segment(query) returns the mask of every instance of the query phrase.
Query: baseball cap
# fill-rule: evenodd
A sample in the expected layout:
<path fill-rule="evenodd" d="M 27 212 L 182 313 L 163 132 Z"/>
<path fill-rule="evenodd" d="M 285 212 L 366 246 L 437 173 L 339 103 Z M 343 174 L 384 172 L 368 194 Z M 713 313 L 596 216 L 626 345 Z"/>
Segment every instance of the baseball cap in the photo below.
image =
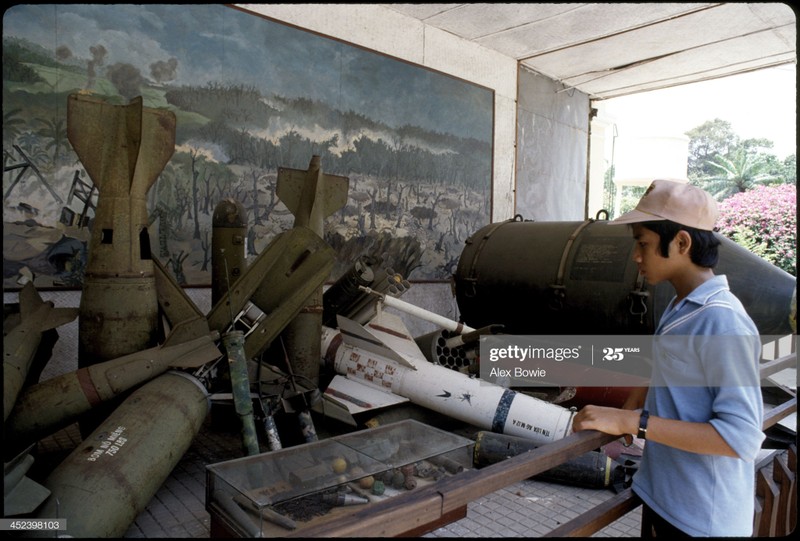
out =
<path fill-rule="evenodd" d="M 669 220 L 685 226 L 692 227 L 697 229 L 713 231 L 718 215 L 716 202 L 710 194 L 700 188 L 681 182 L 659 179 L 652 182 L 634 209 L 613 220 L 608 224 L 630 224 L 650 221 Z"/>

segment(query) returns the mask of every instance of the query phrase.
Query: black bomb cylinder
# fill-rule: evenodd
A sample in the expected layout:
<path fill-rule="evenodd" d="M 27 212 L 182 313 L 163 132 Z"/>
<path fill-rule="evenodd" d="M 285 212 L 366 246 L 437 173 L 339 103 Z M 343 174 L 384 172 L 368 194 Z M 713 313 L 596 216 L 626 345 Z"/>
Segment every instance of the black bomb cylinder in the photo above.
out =
<path fill-rule="evenodd" d="M 639 275 L 637 265 L 632 259 L 634 244 L 630 228 L 600 220 L 588 220 L 581 222 L 533 222 L 514 219 L 485 226 L 469 237 L 462 252 L 454 279 L 457 303 L 464 322 L 474 328 L 501 323 L 508 334 L 542 335 L 547 334 L 652 334 L 674 291 L 668 283 L 650 285 Z M 797 285 L 794 277 L 720 234 L 719 261 L 714 273 L 727 275 L 730 289 L 741 301 L 762 335 L 791 335 L 791 301 Z"/>

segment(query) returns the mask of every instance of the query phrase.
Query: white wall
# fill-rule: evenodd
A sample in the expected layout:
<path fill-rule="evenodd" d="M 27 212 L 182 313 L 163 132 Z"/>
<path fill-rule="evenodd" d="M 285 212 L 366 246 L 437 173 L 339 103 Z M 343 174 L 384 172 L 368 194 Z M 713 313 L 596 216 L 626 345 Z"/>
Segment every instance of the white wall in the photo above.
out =
<path fill-rule="evenodd" d="M 567 89 L 560 83 L 520 66 L 519 75 L 519 99 L 517 141 L 517 158 L 516 212 L 526 220 L 547 221 L 582 221 L 585 217 L 585 204 L 587 196 L 587 175 L 590 105 L 588 95 L 573 89 Z"/>

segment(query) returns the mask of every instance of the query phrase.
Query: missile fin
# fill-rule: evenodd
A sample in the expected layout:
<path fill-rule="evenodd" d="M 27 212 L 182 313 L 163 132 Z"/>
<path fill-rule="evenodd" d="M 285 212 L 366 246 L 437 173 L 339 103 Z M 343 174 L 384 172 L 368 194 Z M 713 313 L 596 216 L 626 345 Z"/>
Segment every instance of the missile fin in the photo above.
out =
<path fill-rule="evenodd" d="M 154 269 L 156 288 L 159 306 L 172 327 L 163 345 L 165 346 L 179 343 L 209 334 L 210 330 L 208 320 L 158 259 L 154 257 L 152 260 Z M 215 331 L 218 338 L 219 333 Z"/>
<path fill-rule="evenodd" d="M 416 362 L 428 362 L 419 346 L 411 335 L 402 319 L 397 315 L 386 312 L 381 308 L 379 308 L 376 315 L 367 323 L 365 327 L 387 346 L 408 362 L 413 367 Z"/>
<path fill-rule="evenodd" d="M 356 414 L 398 404 L 409 401 L 409 399 L 389 392 L 377 386 L 371 385 L 366 382 L 350 379 L 340 375 L 336 375 L 325 390 L 324 397 L 338 405 L 343 406 L 352 414 Z"/>
<path fill-rule="evenodd" d="M 50 310 L 43 322 L 41 328 L 42 331 L 44 331 L 61 326 L 72 321 L 78 317 L 79 313 L 79 308 L 67 308 L 63 307 L 61 308 L 54 308 Z"/>
<path fill-rule="evenodd" d="M 278 171 L 276 189 L 276 193 L 279 198 L 295 216 L 300 206 L 306 179 L 307 171 L 280 167 Z"/>
<path fill-rule="evenodd" d="M 134 177 L 134 185 L 141 179 L 138 189 L 145 193 L 152 186 L 171 158 L 175 150 L 176 118 L 174 112 L 164 109 L 151 109 L 147 108 L 141 114 L 141 135 L 140 148 L 135 166 Z"/>
<path fill-rule="evenodd" d="M 78 316 L 79 308 L 53 308 L 51 304 L 44 302 L 30 281 L 19 291 L 20 319 L 21 325 L 31 325 L 41 332 L 63 325 L 72 321 Z"/>
<path fill-rule="evenodd" d="M 68 97 L 67 122 L 68 139 L 94 184 L 102 191 L 104 182 L 109 178 L 118 179 L 122 177 L 127 179 L 129 190 L 134 184 L 134 177 L 145 179 L 138 188 L 144 194 L 155 180 L 173 154 L 176 121 L 174 113 L 166 110 L 144 109 L 141 96 L 132 99 L 128 105 L 114 105 L 97 98 L 79 94 L 72 94 Z"/>
<path fill-rule="evenodd" d="M 37 310 L 44 302 L 38 292 L 33 285 L 32 282 L 27 282 L 19 292 L 18 297 L 20 308 L 20 316 L 23 321 Z"/>
<path fill-rule="evenodd" d="M 307 212 L 311 211 L 311 205 L 322 205 L 322 215 L 326 217 L 332 214 L 346 205 L 349 187 L 349 177 L 325 174 L 320 177 L 321 186 L 315 186 L 307 176 L 315 174 L 314 171 L 309 171 L 280 167 L 278 173 L 276 191 L 279 198 L 296 217 L 303 205 L 307 205 Z M 315 193 L 305 196 L 306 190 L 315 189 Z M 314 197 L 313 201 L 307 201 L 308 197 Z"/>
<path fill-rule="evenodd" d="M 130 117 L 131 112 L 94 97 L 72 93 L 68 98 L 67 120 L 67 133 L 68 139 L 94 184 L 102 191 L 104 182 L 113 169 L 122 169 L 125 176 L 131 181 L 139 148 L 139 135 L 132 136 L 129 132 L 132 123 Z"/>
<path fill-rule="evenodd" d="M 29 453 L 31 446 L 9 462 L 4 464 L 4 516 L 11 517 L 31 513 L 51 494 L 49 490 L 26 476 L 27 472 L 35 460 Z"/>
<path fill-rule="evenodd" d="M 347 202 L 349 189 L 349 177 L 324 174 L 324 197 L 323 201 L 324 205 L 323 211 L 323 215 L 329 216 L 345 206 Z"/>
<path fill-rule="evenodd" d="M 375 333 L 354 321 L 340 315 L 337 316 L 338 327 L 340 331 L 344 342 L 351 345 L 359 348 L 379 355 L 389 359 L 408 368 L 416 370 L 414 363 L 406 357 L 400 354 L 394 349 L 383 341 L 388 337 L 384 332 L 381 338 Z M 417 346 L 420 356 L 424 359 L 421 351 Z"/>

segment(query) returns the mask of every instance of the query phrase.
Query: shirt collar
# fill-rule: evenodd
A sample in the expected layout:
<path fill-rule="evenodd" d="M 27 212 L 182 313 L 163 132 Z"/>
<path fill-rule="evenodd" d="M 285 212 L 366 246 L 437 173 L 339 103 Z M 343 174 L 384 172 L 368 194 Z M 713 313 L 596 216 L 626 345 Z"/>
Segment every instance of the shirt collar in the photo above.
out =
<path fill-rule="evenodd" d="M 722 291 L 728 291 L 729 287 L 726 275 L 716 275 L 696 288 L 687 296 L 687 300 L 703 305 L 707 303 L 711 297 Z"/>
<path fill-rule="evenodd" d="M 713 296 L 722 291 L 730 290 L 726 275 L 716 275 L 698 286 L 676 305 L 674 305 L 675 299 L 674 296 L 669 305 L 676 309 L 688 302 L 691 302 L 701 306 L 706 304 Z"/>

